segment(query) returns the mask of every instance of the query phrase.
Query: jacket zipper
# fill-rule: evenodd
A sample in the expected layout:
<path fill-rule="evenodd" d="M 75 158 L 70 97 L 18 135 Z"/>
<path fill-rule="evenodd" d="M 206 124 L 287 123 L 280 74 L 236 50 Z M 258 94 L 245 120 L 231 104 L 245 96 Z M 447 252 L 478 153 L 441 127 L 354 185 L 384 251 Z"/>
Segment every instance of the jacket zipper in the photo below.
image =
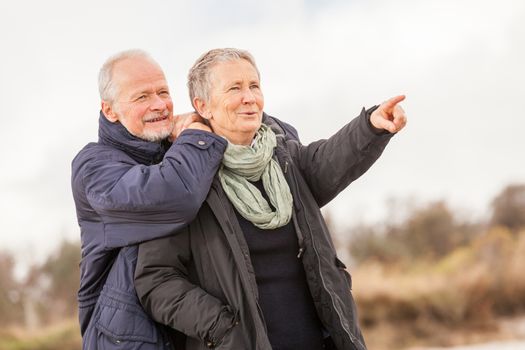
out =
<path fill-rule="evenodd" d="M 312 231 L 308 221 L 305 216 L 304 218 L 307 226 L 310 233 L 310 237 L 312 242 L 312 246 L 318 261 L 318 270 L 324 290 L 327 292 L 330 297 L 332 304 L 333 309 L 335 310 L 337 315 L 338 315 L 340 324 L 345 332 L 348 336 L 351 342 L 356 349 L 358 348 L 356 345 L 356 341 L 360 343 L 361 347 L 364 348 L 360 341 L 354 336 L 352 334 L 345 326 L 342 321 L 342 316 L 339 310 L 336 306 L 334 302 L 334 298 L 332 294 L 328 289 L 325 282 L 321 269 L 319 253 L 314 242 Z M 304 206 L 302 202 L 301 197 L 299 194 L 298 187 L 295 177 L 290 175 L 290 177 L 294 181 L 294 185 L 296 189 L 297 197 L 293 199 L 297 200 L 303 209 L 304 214 Z M 300 249 L 300 254 L 302 253 Z"/>
<path fill-rule="evenodd" d="M 294 204 L 296 200 L 300 205 L 302 209 L 304 219 L 310 233 L 310 237 L 312 242 L 312 246 L 318 262 L 318 270 L 322 285 L 324 290 L 330 297 L 332 304 L 332 306 L 339 318 L 340 325 L 348 336 L 355 349 L 357 349 L 356 342 L 359 342 L 362 348 L 366 348 L 361 343 L 345 326 L 342 321 L 342 316 L 338 308 L 336 307 L 332 293 L 327 288 L 321 269 L 319 253 L 314 242 L 312 230 L 307 219 L 304 214 L 305 210 L 299 192 L 299 188 L 295 177 L 292 173 L 288 174 L 288 161 L 284 159 L 284 169 L 283 173 L 286 174 L 293 183 L 297 194 L 294 198 Z M 297 234 L 299 243 L 299 251 L 297 257 L 300 259 L 304 251 L 304 237 L 294 214 L 293 213 L 292 217 Z"/>
<path fill-rule="evenodd" d="M 296 216 L 295 211 L 294 209 L 292 212 L 292 219 L 296 233 L 298 241 L 299 250 L 298 251 L 297 258 L 300 260 L 305 250 L 304 245 L 304 237 L 299 227 Z M 285 160 L 284 163 L 284 169 L 283 173 L 287 175 L 288 169 L 288 164 L 289 164 L 287 160 Z"/>

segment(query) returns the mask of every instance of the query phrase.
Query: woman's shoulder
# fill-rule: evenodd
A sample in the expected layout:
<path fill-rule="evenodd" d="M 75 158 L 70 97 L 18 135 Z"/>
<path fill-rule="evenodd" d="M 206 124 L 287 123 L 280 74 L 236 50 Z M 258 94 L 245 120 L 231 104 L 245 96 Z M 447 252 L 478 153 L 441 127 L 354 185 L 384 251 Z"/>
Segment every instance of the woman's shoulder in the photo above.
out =
<path fill-rule="evenodd" d="M 269 115 L 263 112 L 263 118 L 262 122 L 267 125 L 273 130 L 276 135 L 280 135 L 284 136 L 285 140 L 287 141 L 291 140 L 300 142 L 297 130 L 291 125 L 275 117 Z"/>

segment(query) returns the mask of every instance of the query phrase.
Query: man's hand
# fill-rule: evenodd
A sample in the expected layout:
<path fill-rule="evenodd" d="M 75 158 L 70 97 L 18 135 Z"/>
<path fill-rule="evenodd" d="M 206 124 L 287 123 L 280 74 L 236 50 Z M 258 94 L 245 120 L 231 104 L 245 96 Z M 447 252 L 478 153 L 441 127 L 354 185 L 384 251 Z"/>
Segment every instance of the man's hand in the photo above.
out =
<path fill-rule="evenodd" d="M 194 122 L 189 125 L 188 125 L 187 129 L 196 129 L 205 131 L 212 132 L 211 128 L 205 124 L 201 122 Z"/>
<path fill-rule="evenodd" d="M 194 112 L 190 112 L 182 114 L 175 116 L 175 125 L 172 133 L 170 137 L 170 141 L 174 141 L 185 129 L 197 129 L 211 132 L 211 130 L 208 126 L 204 124 L 204 119 L 198 114 Z"/>
<path fill-rule="evenodd" d="M 406 124 L 407 120 L 405 113 L 401 106 L 397 104 L 405 99 L 405 95 L 399 95 L 388 100 L 384 102 L 372 113 L 370 117 L 370 121 L 373 127 L 380 130 L 386 130 L 391 133 L 395 133 L 403 129 Z"/>

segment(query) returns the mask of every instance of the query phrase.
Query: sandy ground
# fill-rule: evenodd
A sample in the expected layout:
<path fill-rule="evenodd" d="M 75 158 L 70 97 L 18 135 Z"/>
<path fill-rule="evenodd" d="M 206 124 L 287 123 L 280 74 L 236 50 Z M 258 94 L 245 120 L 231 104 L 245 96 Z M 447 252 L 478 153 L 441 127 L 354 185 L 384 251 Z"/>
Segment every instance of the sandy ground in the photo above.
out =
<path fill-rule="evenodd" d="M 489 342 L 481 344 L 476 344 L 442 348 L 435 347 L 425 348 L 413 348 L 409 350 L 484 350 L 525 350 L 525 317 L 518 318 L 503 320 L 500 325 L 503 333 L 507 336 L 515 338 L 515 340 L 506 340 Z"/>
<path fill-rule="evenodd" d="M 426 348 L 412 349 L 415 350 L 474 350 L 525 350 L 525 341 L 511 341 L 509 342 L 494 342 L 483 344 L 465 346 L 444 348 Z"/>

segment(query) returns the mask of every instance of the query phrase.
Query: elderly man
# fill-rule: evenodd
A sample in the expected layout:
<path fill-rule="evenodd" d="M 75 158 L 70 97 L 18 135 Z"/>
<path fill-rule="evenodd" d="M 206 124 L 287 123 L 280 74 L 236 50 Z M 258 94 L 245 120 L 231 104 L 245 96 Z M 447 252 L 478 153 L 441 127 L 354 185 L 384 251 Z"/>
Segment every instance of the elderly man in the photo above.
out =
<path fill-rule="evenodd" d="M 84 349 L 172 349 L 167 336 L 143 311 L 135 293 L 133 282 L 138 243 L 172 234 L 192 221 L 205 199 L 226 147 L 226 141 L 210 132 L 208 127 L 198 122 L 195 117 L 177 118 L 173 117 L 173 105 L 163 71 L 155 61 L 143 51 L 134 50 L 120 53 L 107 60 L 100 71 L 99 86 L 102 108 L 99 119 L 99 142 L 87 144 L 72 161 L 72 188 L 79 225 L 81 229 L 82 259 L 80 264 L 81 282 L 78 294 L 80 323 Z"/>

